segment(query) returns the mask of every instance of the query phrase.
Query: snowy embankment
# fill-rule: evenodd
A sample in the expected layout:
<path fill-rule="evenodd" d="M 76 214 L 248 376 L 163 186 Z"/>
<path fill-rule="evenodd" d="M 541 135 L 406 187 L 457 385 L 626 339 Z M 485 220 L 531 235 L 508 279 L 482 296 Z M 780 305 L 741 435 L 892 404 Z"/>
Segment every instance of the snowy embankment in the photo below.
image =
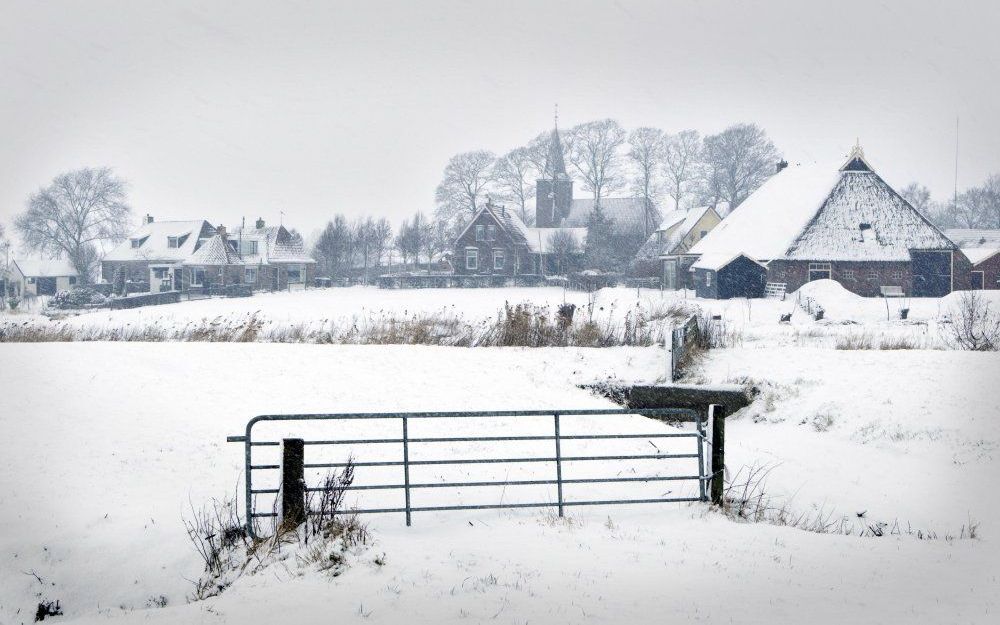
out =
<path fill-rule="evenodd" d="M 527 303 L 553 316 L 559 304 L 576 304 L 576 322 L 594 320 L 600 328 L 621 334 L 627 321 L 653 323 L 697 309 L 719 317 L 729 343 L 833 347 L 848 339 L 866 338 L 877 347 L 883 342 L 933 350 L 948 346 L 948 317 L 953 317 L 960 304 L 961 292 L 942 298 L 860 298 L 831 280 L 812 282 L 783 300 L 765 299 L 704 300 L 691 297 L 691 292 L 612 288 L 589 294 L 556 288 L 382 290 L 371 287 L 313 290 L 289 293 L 262 293 L 249 298 L 219 298 L 117 311 L 102 310 L 54 319 L 35 314 L 0 313 L 0 337 L 35 329 L 61 340 L 197 340 L 249 340 L 261 342 L 410 343 L 473 344 L 502 313 L 505 304 Z M 1000 310 L 1000 290 L 979 292 L 994 310 Z M 825 317 L 817 322 L 805 308 L 807 298 L 824 309 Z M 900 308 L 909 308 L 908 319 L 900 320 Z M 780 323 L 779 318 L 790 313 L 790 323 Z"/>
<path fill-rule="evenodd" d="M 727 459 L 731 475 L 745 465 L 773 464 L 767 491 L 805 513 L 819 508 L 863 524 L 898 520 L 903 533 L 874 538 L 811 533 L 792 528 L 734 523 L 696 503 L 572 510 L 570 522 L 554 521 L 547 512 L 458 512 L 416 515 L 411 529 L 397 516 L 369 516 L 375 543 L 339 578 L 308 571 L 291 561 L 239 580 L 219 598 L 185 604 L 201 568 L 180 521 L 190 504 L 236 491 L 242 468 L 242 448 L 223 442 L 255 414 L 271 412 L 501 409 L 611 406 L 574 385 L 608 378 L 650 383 L 662 375 L 663 353 L 657 348 L 464 349 L 412 346 L 365 346 L 89 343 L 0 345 L 3 364 L 0 452 L 0 623 L 30 621 L 37 601 L 59 599 L 67 617 L 89 622 L 280 622 L 294 612 L 296 622 L 446 623 L 455 622 L 640 623 L 665 615 L 688 620 L 784 623 L 816 622 L 988 622 L 996 608 L 998 506 L 990 495 L 997 470 L 1000 403 L 987 392 L 998 368 L 997 354 L 932 351 L 867 352 L 758 346 L 712 351 L 698 376 L 714 381 L 756 380 L 765 393 L 727 426 Z M 578 427 L 648 432 L 666 426 L 632 416 Z M 454 501 L 519 496 L 507 493 L 440 492 Z M 977 540 L 944 540 L 961 534 L 970 517 L 981 523 Z M 937 533 L 938 540 L 918 540 L 906 527 Z M 168 607 L 145 610 L 163 596 Z"/>

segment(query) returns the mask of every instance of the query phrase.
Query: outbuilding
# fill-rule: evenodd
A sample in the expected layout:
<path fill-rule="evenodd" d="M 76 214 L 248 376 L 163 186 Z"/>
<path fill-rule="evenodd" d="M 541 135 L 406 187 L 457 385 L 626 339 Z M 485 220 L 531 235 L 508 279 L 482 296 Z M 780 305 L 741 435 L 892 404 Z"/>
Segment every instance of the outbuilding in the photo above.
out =
<path fill-rule="evenodd" d="M 53 295 L 57 292 L 75 287 L 78 281 L 78 272 L 68 260 L 62 259 L 16 259 L 11 262 L 10 273 L 10 278 L 13 294 L 19 297 L 41 295 Z"/>
<path fill-rule="evenodd" d="M 694 285 L 697 297 L 715 299 L 748 298 L 763 297 L 765 289 L 767 272 L 767 267 L 744 254 L 738 254 L 734 256 L 716 255 L 706 255 L 699 258 L 691 267 Z"/>

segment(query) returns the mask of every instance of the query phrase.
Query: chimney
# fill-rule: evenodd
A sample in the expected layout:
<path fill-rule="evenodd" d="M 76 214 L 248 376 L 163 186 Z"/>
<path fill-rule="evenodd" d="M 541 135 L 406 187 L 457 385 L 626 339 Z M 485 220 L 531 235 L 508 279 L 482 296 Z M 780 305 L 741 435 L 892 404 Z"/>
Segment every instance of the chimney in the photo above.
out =
<path fill-rule="evenodd" d="M 216 228 L 217 234 L 220 236 L 224 239 L 226 238 L 226 229 L 224 225 L 218 225 Z"/>
<path fill-rule="evenodd" d="M 784 169 L 788 166 L 788 162 L 783 159 L 776 164 L 775 174 L 776 173 L 778 173 Z"/>
<path fill-rule="evenodd" d="M 265 222 L 262 218 L 258 217 L 258 218 L 255 225 L 256 229 L 263 229 L 265 226 Z"/>
<path fill-rule="evenodd" d="M 147 213 L 144 218 L 143 223 L 144 225 L 153 223 L 155 218 L 151 215 Z"/>

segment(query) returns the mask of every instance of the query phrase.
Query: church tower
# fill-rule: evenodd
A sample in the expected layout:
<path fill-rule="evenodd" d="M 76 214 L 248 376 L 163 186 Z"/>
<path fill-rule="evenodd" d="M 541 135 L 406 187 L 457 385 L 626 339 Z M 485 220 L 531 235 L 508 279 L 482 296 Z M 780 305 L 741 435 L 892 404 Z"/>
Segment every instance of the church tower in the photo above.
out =
<path fill-rule="evenodd" d="M 569 215 L 573 194 L 573 183 L 567 174 L 564 161 L 563 150 L 557 124 L 551 134 L 544 170 L 541 177 L 536 182 L 536 227 L 542 228 L 559 227 L 562 221 Z"/>

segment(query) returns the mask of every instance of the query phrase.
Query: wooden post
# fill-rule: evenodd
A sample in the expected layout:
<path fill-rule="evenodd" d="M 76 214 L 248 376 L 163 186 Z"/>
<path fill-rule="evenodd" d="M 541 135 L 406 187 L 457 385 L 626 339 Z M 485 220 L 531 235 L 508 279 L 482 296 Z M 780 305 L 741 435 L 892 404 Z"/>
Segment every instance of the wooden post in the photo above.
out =
<path fill-rule="evenodd" d="M 726 411 L 723 405 L 713 404 L 708 407 L 712 422 L 712 439 L 711 470 L 713 474 L 711 485 L 711 502 L 722 506 L 724 489 L 724 464 L 725 458 L 724 453 L 725 423 Z"/>
<path fill-rule="evenodd" d="M 304 462 L 304 439 L 291 439 L 282 439 L 281 486 L 281 504 L 279 524 L 287 527 L 297 527 L 306 521 L 305 497 Z"/>

